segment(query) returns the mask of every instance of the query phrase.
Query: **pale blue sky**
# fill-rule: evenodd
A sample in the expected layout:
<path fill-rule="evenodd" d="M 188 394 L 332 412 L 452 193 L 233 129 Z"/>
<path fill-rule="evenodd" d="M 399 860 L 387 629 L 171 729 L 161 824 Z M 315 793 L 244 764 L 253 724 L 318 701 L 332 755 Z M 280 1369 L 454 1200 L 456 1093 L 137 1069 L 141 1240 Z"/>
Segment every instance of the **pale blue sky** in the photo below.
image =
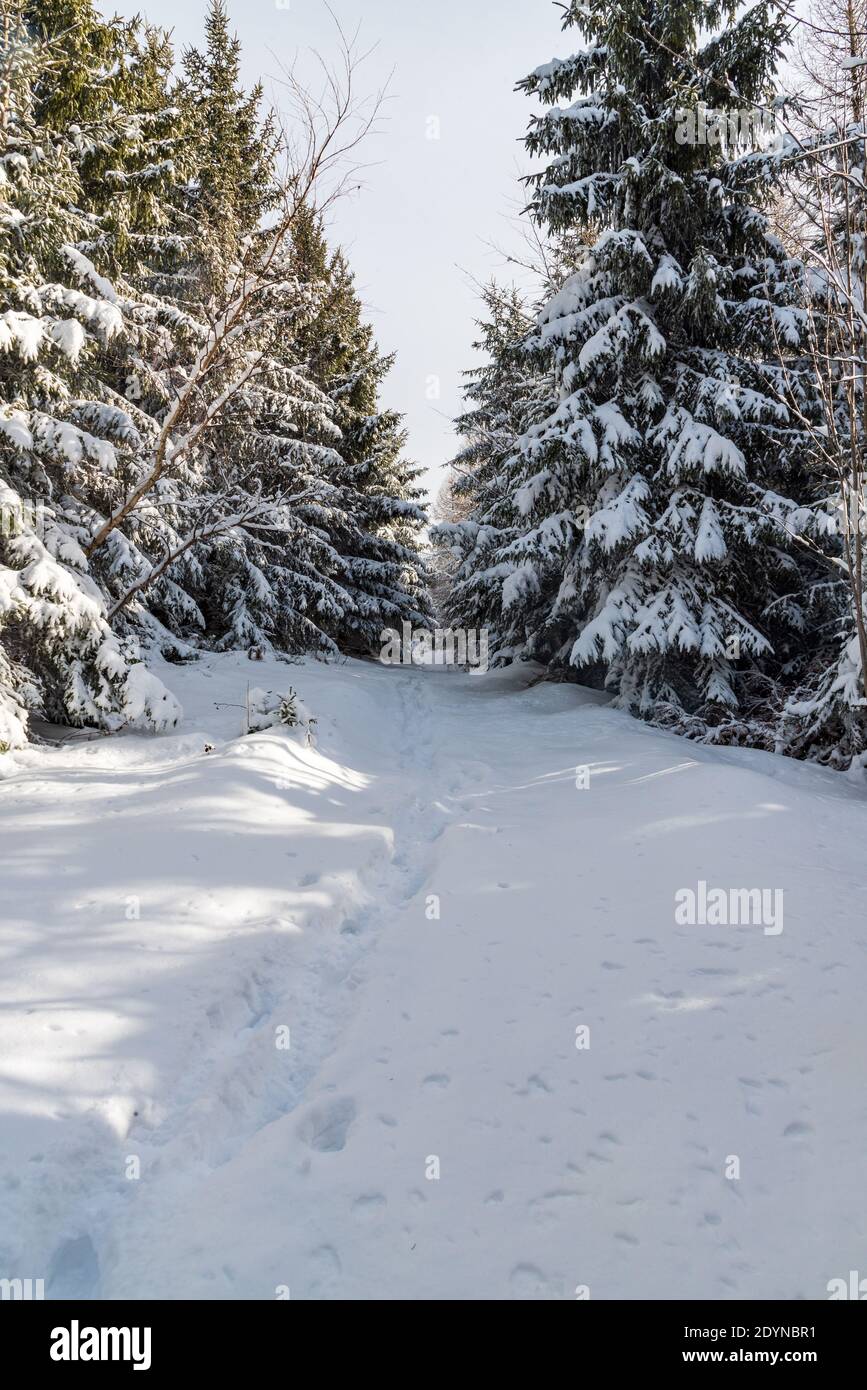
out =
<path fill-rule="evenodd" d="M 467 276 L 482 280 L 511 273 L 487 242 L 521 247 L 514 222 L 518 197 L 517 176 L 528 168 L 520 140 L 534 103 L 513 90 L 516 80 L 552 57 L 570 53 L 578 41 L 576 33 L 560 33 L 559 12 L 549 0 L 501 0 L 495 5 L 466 0 L 331 0 L 331 7 L 347 32 L 361 25 L 360 46 L 378 45 L 359 75 L 363 91 L 372 92 L 393 72 L 382 131 L 368 141 L 363 191 L 334 209 L 333 237 L 347 248 L 382 348 L 399 354 L 387 387 L 385 403 L 405 413 L 410 433 L 409 453 L 424 467 L 429 486 L 456 449 L 451 421 L 460 409 L 460 373 L 472 364 L 476 297 Z M 279 106 L 280 88 L 274 81 L 296 53 L 316 48 L 326 59 L 337 52 L 334 24 L 321 0 L 228 0 L 229 15 L 244 46 L 245 81 L 264 80 L 267 96 Z M 178 49 L 200 39 L 205 0 L 101 0 L 104 12 L 139 13 L 174 31 Z M 441 382 L 440 399 L 427 399 L 433 376 Z M 439 139 L 428 139 L 431 116 L 439 120 Z"/>

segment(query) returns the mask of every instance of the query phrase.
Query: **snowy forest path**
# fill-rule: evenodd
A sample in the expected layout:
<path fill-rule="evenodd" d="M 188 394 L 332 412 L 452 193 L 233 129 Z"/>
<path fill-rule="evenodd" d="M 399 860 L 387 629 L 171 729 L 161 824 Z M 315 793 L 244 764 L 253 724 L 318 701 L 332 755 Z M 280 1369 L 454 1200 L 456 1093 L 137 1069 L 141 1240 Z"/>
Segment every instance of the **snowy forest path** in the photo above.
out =
<path fill-rule="evenodd" d="M 163 740 L 111 740 L 31 754 L 21 760 L 35 764 L 2 784 L 2 811 L 15 817 L 17 829 L 3 838 L 11 864 L 3 956 L 19 975 L 10 984 L 10 1003 L 29 1015 L 14 1044 L 4 1048 L 9 1092 L 4 1095 L 6 1155 L 17 1193 L 7 1221 L 0 1221 L 0 1262 L 19 1267 L 24 1243 L 34 1250 L 52 1297 L 101 1297 L 122 1232 L 159 1226 L 165 1209 L 184 1204 L 189 1186 L 230 1159 L 251 1136 L 297 1106 L 350 1009 L 359 967 L 374 934 L 424 879 L 429 834 L 420 786 L 431 774 L 432 746 L 423 687 L 405 672 L 389 682 L 373 778 L 307 749 L 283 749 L 280 734 L 233 739 L 242 711 L 245 667 L 230 658 L 196 666 L 196 691 L 185 690 L 189 726 L 201 719 L 206 731 Z M 14 1073 L 28 1073 L 26 1092 L 45 1062 L 45 1031 L 53 1036 L 56 1072 L 48 1123 L 19 1108 Z M 29 956 L 63 976 L 58 944 L 74 941 L 86 977 L 35 992 Z M 35 847 L 32 834 L 48 803 L 56 808 L 57 845 Z M 173 979 L 151 978 L 150 964 L 167 953 L 187 966 Z M 326 720 L 317 705 L 321 723 L 353 722 L 357 707 Z M 89 1067 L 81 1065 L 85 1039 L 92 1050 Z M 33 1143 L 44 1127 L 49 1144 Z M 286 672 L 266 672 L 285 685 Z"/>
<path fill-rule="evenodd" d="M 765 755 L 696 747 L 632 721 L 576 687 L 531 683 L 526 669 L 477 677 L 360 663 L 265 670 L 265 682 L 296 685 L 319 721 L 317 749 L 274 731 L 239 739 L 233 712 L 250 671 L 238 657 L 210 658 L 173 674 L 189 716 L 176 740 L 125 739 L 37 755 L 0 788 L 9 870 L 2 959 L 8 997 L 0 1028 L 3 1125 L 0 1248 L 3 1266 L 48 1275 L 50 1296 L 216 1298 L 410 1298 L 823 1297 L 826 1281 L 856 1267 L 867 1231 L 860 1200 L 860 1160 L 867 1136 L 862 1084 L 867 943 L 860 893 L 867 807 L 842 778 Z M 675 895 L 703 880 L 729 890 L 765 888 L 784 892 L 784 929 L 679 923 Z"/>

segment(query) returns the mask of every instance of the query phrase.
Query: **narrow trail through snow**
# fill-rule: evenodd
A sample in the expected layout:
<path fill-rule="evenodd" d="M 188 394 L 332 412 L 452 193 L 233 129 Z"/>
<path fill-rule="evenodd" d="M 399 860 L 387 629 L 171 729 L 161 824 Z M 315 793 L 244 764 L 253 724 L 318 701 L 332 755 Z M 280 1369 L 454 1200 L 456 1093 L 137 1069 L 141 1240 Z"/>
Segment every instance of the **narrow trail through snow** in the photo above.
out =
<path fill-rule="evenodd" d="M 585 1286 L 593 1297 L 823 1298 L 827 1281 L 863 1264 L 867 946 L 862 873 L 867 801 L 839 777 L 763 755 L 702 749 L 645 728 L 572 686 L 530 685 L 527 669 L 482 677 L 356 663 L 256 669 L 257 683 L 297 687 L 319 720 L 318 748 L 281 732 L 235 738 L 248 662 L 216 656 L 166 676 L 188 707 L 185 729 L 169 740 L 127 738 L 23 755 L 0 786 L 4 895 L 0 944 L 0 1272 L 48 1278 L 50 1296 L 109 1298 L 324 1298 L 573 1298 Z M 677 925 L 674 894 L 703 880 L 726 889 L 781 889 L 785 929 Z M 590 768 L 588 789 L 575 785 L 577 767 Z"/>

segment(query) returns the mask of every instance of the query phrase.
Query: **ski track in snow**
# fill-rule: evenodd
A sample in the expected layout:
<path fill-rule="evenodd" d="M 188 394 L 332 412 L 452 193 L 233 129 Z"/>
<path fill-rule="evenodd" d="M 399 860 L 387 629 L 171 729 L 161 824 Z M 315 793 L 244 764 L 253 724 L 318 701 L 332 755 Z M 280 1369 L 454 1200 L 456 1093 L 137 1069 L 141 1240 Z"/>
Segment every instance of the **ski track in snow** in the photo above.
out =
<path fill-rule="evenodd" d="M 364 664 L 253 667 L 256 685 L 295 686 L 319 720 L 318 748 L 282 731 L 235 739 L 239 704 L 251 665 L 232 655 L 165 673 L 189 709 L 183 731 L 158 741 L 129 737 L 19 755 L 0 788 L 4 897 L 0 937 L 0 1277 L 46 1277 L 49 1297 L 267 1299 L 288 1286 L 293 1298 L 567 1299 L 587 1285 L 593 1298 L 823 1298 L 827 1281 L 863 1264 L 867 944 L 862 872 L 867 800 L 841 778 L 764 754 L 699 748 L 636 723 L 575 686 L 530 685 L 528 668 L 483 677 Z M 782 888 L 785 928 L 676 926 L 673 895 L 701 879 L 723 888 Z M 576 788 L 576 767 L 591 767 L 590 790 Z M 590 1048 L 575 1047 L 580 1026 L 590 1028 Z M 139 1159 L 141 1178 L 126 1178 L 129 1157 Z M 275 1045 L 288 1026 L 292 1048 Z"/>

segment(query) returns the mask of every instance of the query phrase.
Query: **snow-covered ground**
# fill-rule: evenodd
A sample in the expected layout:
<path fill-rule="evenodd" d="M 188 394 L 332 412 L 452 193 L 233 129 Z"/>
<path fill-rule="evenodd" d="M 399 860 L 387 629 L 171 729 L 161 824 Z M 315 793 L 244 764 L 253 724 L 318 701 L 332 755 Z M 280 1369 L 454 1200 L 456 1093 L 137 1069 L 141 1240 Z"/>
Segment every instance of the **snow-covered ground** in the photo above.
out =
<path fill-rule="evenodd" d="M 47 1278 L 49 1296 L 112 1298 L 491 1298 L 676 1298 L 825 1298 L 828 1280 L 865 1267 L 864 1155 L 867 1150 L 867 928 L 863 903 L 867 797 L 841 777 L 765 755 L 704 749 L 645 728 L 573 686 L 532 683 L 532 669 L 474 676 L 363 663 L 259 666 L 229 655 L 161 673 L 188 710 L 182 731 L 164 738 L 123 737 L 6 757 L 0 789 L 2 900 L 0 938 L 0 1277 Z M 679 925 L 674 895 L 702 881 L 714 888 L 782 890 L 784 927 Z M 288 730 L 237 737 L 241 702 L 249 679 L 282 690 L 294 685 L 319 722 L 316 748 Z"/>

